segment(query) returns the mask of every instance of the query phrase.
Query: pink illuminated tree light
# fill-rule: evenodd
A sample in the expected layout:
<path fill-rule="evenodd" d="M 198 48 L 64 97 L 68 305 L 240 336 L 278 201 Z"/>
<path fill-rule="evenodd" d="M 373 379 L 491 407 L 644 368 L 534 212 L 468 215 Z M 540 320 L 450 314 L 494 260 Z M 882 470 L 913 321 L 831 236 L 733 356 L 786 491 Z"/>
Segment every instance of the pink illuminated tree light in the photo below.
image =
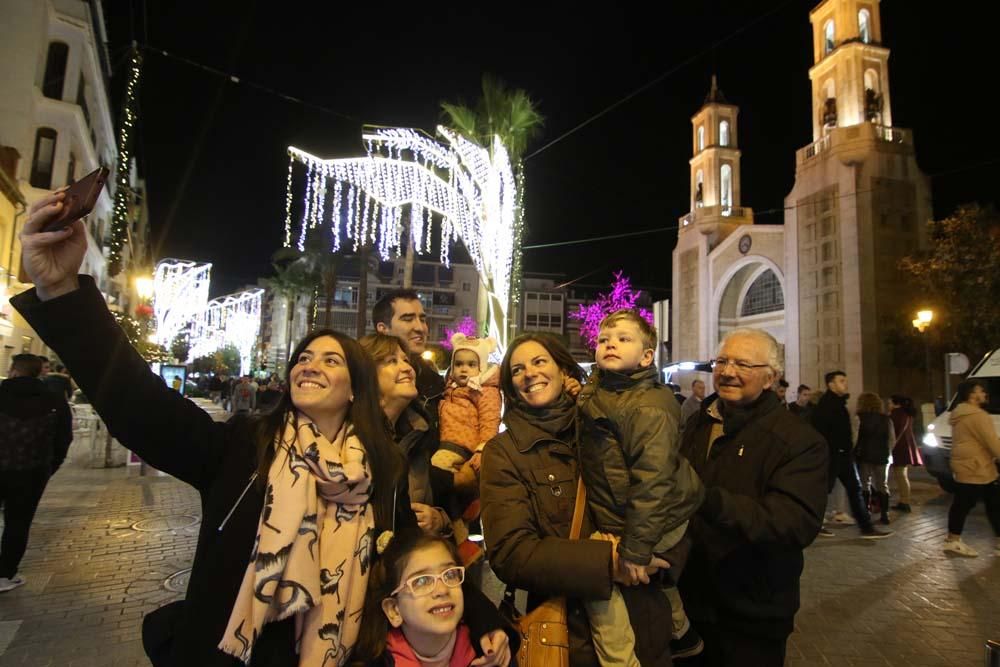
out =
<path fill-rule="evenodd" d="M 655 321 L 651 312 L 636 305 L 641 294 L 639 290 L 633 288 L 629 278 L 624 276 L 622 271 L 617 271 L 614 275 L 610 293 L 600 294 L 595 302 L 578 306 L 576 311 L 572 311 L 568 314 L 569 318 L 580 322 L 580 335 L 584 338 L 591 349 L 596 349 L 600 322 L 608 315 L 618 310 L 627 309 L 634 310 L 651 324 Z"/>
<path fill-rule="evenodd" d="M 469 337 L 476 337 L 478 328 L 474 319 L 467 316 L 457 322 L 454 328 L 450 327 L 445 327 L 445 333 L 444 340 L 439 342 L 445 349 L 452 350 L 451 337 L 456 333 L 462 333 Z"/>

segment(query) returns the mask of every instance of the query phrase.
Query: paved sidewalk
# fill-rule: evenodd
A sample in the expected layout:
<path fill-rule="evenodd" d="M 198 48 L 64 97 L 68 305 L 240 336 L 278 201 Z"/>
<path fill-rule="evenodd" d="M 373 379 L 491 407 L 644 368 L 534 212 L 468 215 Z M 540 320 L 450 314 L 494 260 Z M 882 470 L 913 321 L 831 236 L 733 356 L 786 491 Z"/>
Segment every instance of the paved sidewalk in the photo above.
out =
<path fill-rule="evenodd" d="M 196 540 L 200 510 L 196 492 L 169 477 L 137 477 L 135 469 L 88 470 L 62 469 L 49 485 L 34 524 L 29 549 L 21 569 L 29 584 L 0 596 L 0 665 L 67 666 L 147 665 L 139 640 L 142 615 L 182 595 Z M 860 540 L 854 527 L 837 528 L 835 538 L 821 538 L 807 551 L 802 608 L 789 647 L 788 665 L 982 666 L 982 646 L 986 637 L 1000 637 L 1000 558 L 992 555 L 993 540 L 981 506 L 969 518 L 966 540 L 983 554 L 977 559 L 954 559 L 941 553 L 949 499 L 925 478 L 915 482 L 915 512 L 895 520 L 896 536 L 876 543 Z M 487 588 L 496 597 L 500 589 L 494 578 Z"/>

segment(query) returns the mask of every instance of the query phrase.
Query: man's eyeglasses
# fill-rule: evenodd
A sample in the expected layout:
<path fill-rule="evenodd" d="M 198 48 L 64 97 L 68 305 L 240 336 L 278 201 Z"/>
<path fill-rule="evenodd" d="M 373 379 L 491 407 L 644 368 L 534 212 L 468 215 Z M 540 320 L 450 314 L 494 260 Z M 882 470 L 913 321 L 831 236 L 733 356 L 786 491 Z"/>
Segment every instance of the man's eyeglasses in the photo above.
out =
<path fill-rule="evenodd" d="M 747 361 L 741 360 L 734 360 L 723 357 L 719 357 L 710 361 L 713 370 L 717 370 L 724 371 L 731 363 L 735 368 L 738 374 L 747 375 L 757 368 L 766 368 L 770 366 L 769 364 L 753 364 Z"/>
<path fill-rule="evenodd" d="M 439 579 L 449 588 L 459 587 L 464 582 L 465 572 L 465 566 L 452 566 L 437 574 L 422 574 L 411 577 L 401 584 L 397 589 L 392 592 L 390 596 L 394 596 L 407 589 L 413 597 L 421 597 L 431 594 Z"/>

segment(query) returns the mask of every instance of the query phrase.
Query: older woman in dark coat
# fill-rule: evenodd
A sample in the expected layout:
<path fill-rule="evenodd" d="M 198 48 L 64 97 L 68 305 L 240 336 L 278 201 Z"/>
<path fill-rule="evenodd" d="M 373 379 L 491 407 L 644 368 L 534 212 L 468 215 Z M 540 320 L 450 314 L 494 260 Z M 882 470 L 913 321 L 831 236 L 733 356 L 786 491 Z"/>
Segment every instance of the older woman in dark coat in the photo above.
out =
<path fill-rule="evenodd" d="M 501 385 L 506 403 L 505 430 L 488 443 L 483 454 L 481 478 L 482 519 L 491 567 L 500 579 L 509 586 L 527 590 L 529 610 L 550 597 L 567 597 L 571 665 L 598 665 L 581 599 L 609 599 L 613 580 L 625 584 L 614 569 L 611 542 L 568 539 L 575 502 L 577 485 L 577 441 L 575 401 L 564 389 L 582 380 L 582 372 L 558 338 L 543 334 L 526 334 L 514 339 L 501 365 Z M 636 636 L 636 653 L 644 665 L 669 664 L 670 613 L 663 595 L 652 586 L 623 587 Z M 586 516 L 581 534 L 591 535 L 590 520 Z"/>

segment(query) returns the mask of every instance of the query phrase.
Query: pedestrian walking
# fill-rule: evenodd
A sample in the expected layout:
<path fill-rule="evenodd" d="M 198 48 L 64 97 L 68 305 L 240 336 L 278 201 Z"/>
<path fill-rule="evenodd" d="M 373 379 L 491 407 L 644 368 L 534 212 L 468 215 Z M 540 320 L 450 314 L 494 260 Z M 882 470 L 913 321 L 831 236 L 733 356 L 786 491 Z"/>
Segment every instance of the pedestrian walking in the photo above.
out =
<path fill-rule="evenodd" d="M 876 502 L 880 513 L 880 523 L 887 526 L 890 522 L 888 513 L 889 507 L 889 498 L 888 475 L 891 451 L 896 439 L 893 423 L 889 416 L 884 413 L 882 400 L 876 393 L 866 392 L 858 396 L 856 407 L 857 420 L 855 438 L 856 445 L 855 449 L 865 504 L 869 511 Z"/>
<path fill-rule="evenodd" d="M 27 583 L 25 577 L 17 573 L 28 544 L 31 523 L 48 481 L 65 459 L 72 439 L 72 414 L 64 397 L 53 393 L 41 380 L 42 359 L 30 354 L 18 354 L 13 357 L 7 379 L 0 383 L 0 502 L 3 506 L 4 525 L 0 548 L 0 594 Z"/>
<path fill-rule="evenodd" d="M 967 516 L 980 500 L 984 503 L 988 519 L 996 537 L 993 554 L 1000 556 L 1000 481 L 996 463 L 1000 455 L 1000 441 L 990 415 L 981 407 L 989 401 L 984 384 L 974 379 L 961 382 L 957 390 L 957 403 L 949 418 L 952 429 L 952 442 L 951 467 L 957 485 L 948 517 L 948 534 L 943 548 L 945 552 L 968 557 L 976 557 L 979 553 L 961 539 Z"/>
<path fill-rule="evenodd" d="M 890 416 L 892 420 L 896 438 L 892 451 L 892 475 L 899 502 L 892 508 L 905 513 L 911 512 L 911 487 L 908 475 L 909 467 L 924 465 L 915 434 L 914 424 L 916 411 L 912 400 L 908 397 L 896 394 L 890 397 Z"/>

